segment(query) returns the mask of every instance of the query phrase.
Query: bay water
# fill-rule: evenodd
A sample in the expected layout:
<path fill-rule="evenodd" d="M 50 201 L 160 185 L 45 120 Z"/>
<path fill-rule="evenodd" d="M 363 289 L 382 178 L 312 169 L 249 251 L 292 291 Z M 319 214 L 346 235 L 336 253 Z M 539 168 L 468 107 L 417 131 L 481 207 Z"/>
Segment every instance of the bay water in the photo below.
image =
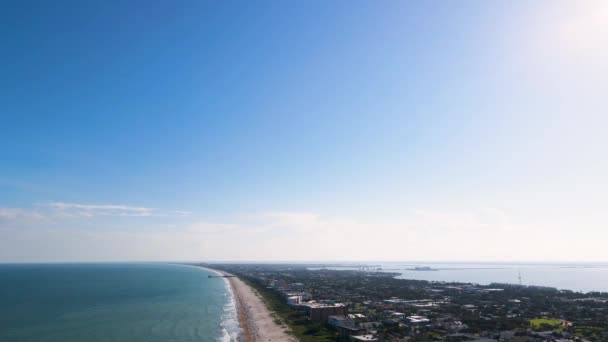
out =
<path fill-rule="evenodd" d="M 580 292 L 608 292 L 608 263 L 511 263 L 485 262 L 405 262 L 373 262 L 345 264 L 311 268 L 316 269 L 323 268 L 339 270 L 358 270 L 390 272 L 397 273 L 397 278 L 445 282 L 451 282 L 474 283 L 484 285 L 488 285 L 492 283 L 519 284 L 531 286 L 544 286 Z"/>

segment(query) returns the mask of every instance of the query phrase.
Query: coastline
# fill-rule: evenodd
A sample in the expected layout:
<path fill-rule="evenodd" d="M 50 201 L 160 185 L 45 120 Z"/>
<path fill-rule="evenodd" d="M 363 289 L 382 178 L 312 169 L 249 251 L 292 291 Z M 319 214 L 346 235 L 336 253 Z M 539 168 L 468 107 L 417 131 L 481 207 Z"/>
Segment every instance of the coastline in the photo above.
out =
<path fill-rule="evenodd" d="M 287 332 L 289 328 L 282 324 L 277 324 L 270 311 L 258 293 L 252 288 L 237 277 L 229 273 L 222 271 L 200 266 L 205 269 L 223 275 L 233 276 L 229 278 L 224 278 L 229 284 L 234 297 L 241 333 L 239 337 L 239 341 L 248 342 L 277 341 L 295 342 L 298 340 Z"/>

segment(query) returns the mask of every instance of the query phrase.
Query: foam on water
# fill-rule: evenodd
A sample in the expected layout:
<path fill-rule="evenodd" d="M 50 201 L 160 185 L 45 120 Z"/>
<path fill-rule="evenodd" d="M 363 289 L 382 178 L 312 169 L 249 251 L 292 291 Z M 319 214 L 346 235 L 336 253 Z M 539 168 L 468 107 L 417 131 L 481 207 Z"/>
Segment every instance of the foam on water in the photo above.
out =
<path fill-rule="evenodd" d="M 234 342 L 241 341 L 241 330 L 240 325 L 238 320 L 238 316 L 235 298 L 230 284 L 228 279 L 224 278 L 226 289 L 226 300 L 227 302 L 224 306 L 224 313 L 222 317 L 222 335 L 220 339 L 221 342 Z"/>
<path fill-rule="evenodd" d="M 231 284 L 227 278 L 223 278 L 225 289 L 225 304 L 223 308 L 223 313 L 221 319 L 221 333 L 218 339 L 221 342 L 237 342 L 242 341 L 242 332 L 238 318 L 237 305 Z M 221 276 L 223 274 L 215 270 L 203 267 L 203 269 Z"/>

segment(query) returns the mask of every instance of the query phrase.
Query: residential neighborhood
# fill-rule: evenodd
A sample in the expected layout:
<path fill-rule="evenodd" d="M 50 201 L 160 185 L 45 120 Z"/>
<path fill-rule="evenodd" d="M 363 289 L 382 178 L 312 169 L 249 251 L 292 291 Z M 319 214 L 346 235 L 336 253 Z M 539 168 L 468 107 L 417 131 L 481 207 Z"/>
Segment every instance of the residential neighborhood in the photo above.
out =
<path fill-rule="evenodd" d="M 501 341 L 507 342 L 574 341 L 608 341 L 608 293 L 582 293 L 543 287 L 508 284 L 491 284 L 486 286 L 466 283 L 448 283 L 401 279 L 395 278 L 395 274 L 366 269 L 356 271 L 317 269 L 308 265 L 246 264 L 224 264 L 212 266 L 236 275 L 258 290 L 268 300 L 276 300 L 288 308 L 283 318 L 294 328 L 304 328 L 301 334 L 314 340 L 341 341 L 470 341 L 480 342 Z"/>

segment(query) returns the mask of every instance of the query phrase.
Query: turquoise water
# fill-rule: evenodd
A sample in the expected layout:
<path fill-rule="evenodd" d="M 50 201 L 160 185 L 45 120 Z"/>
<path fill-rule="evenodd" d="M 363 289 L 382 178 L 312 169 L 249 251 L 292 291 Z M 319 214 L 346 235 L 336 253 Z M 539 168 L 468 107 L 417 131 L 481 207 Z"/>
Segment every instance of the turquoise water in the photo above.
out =
<path fill-rule="evenodd" d="M 38 342 L 103 341 L 163 341 L 207 341 L 230 340 L 227 333 L 236 338 L 236 318 L 231 295 L 223 278 L 208 278 L 210 272 L 200 268 L 177 265 L 151 264 L 48 264 L 44 265 L 0 265 L 0 341 Z"/>

